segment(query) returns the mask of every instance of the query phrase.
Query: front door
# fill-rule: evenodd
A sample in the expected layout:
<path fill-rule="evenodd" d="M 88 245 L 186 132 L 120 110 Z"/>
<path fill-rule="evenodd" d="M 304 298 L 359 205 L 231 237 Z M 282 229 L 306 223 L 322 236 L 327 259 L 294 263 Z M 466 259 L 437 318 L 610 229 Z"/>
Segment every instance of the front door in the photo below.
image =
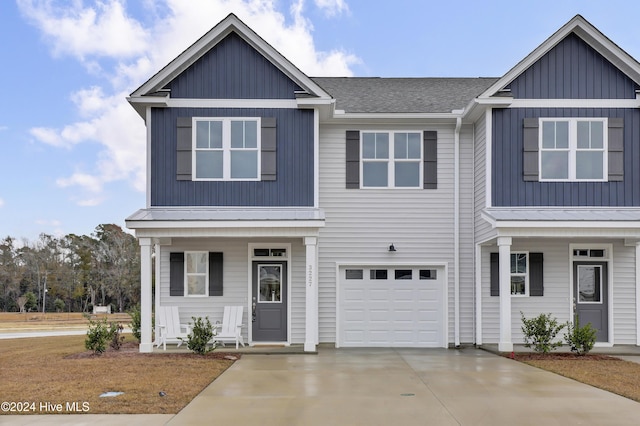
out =
<path fill-rule="evenodd" d="M 608 342 L 608 300 L 607 277 L 608 275 L 606 262 L 574 262 L 573 266 L 574 270 L 574 311 L 578 318 L 579 324 L 583 326 L 589 323 L 597 330 L 596 342 Z"/>
<path fill-rule="evenodd" d="M 288 301 L 287 288 L 287 261 L 253 261 L 252 286 L 252 341 L 257 342 L 287 342 L 287 305 Z"/>

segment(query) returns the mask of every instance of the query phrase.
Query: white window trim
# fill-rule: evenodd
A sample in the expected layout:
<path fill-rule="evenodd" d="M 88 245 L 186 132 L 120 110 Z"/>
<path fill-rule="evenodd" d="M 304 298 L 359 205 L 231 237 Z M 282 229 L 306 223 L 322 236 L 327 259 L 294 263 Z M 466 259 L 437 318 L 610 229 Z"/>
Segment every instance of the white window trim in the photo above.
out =
<path fill-rule="evenodd" d="M 209 297 L 209 274 L 210 270 L 209 257 L 209 252 L 205 251 L 185 251 L 184 256 L 184 296 L 187 297 L 192 298 Z M 188 259 L 189 255 L 200 255 L 205 254 L 206 263 L 206 270 L 204 274 L 205 278 L 205 294 L 189 294 L 188 287 L 188 279 L 189 275 L 198 276 L 202 276 L 202 273 L 188 273 Z"/>
<path fill-rule="evenodd" d="M 608 182 L 608 119 L 605 117 L 582 117 L 578 118 L 574 117 L 539 117 L 539 135 L 538 139 L 539 143 L 538 155 L 539 179 L 540 182 Z M 576 178 L 576 153 L 581 151 L 594 151 L 603 152 L 603 175 L 602 179 L 580 179 Z M 542 177 L 542 152 L 553 152 L 556 151 L 569 151 L 568 179 L 546 179 Z M 597 121 L 603 122 L 603 149 L 578 149 L 577 144 L 577 123 L 586 121 L 592 122 Z M 569 140 L 569 145 L 567 149 L 555 149 L 543 148 L 543 122 L 568 122 L 569 132 L 568 136 Z"/>
<path fill-rule="evenodd" d="M 192 181 L 261 181 L 261 117 L 193 117 L 192 120 Z M 196 164 L 196 150 L 204 151 L 205 149 L 196 147 L 196 134 L 198 121 L 215 121 L 222 122 L 222 148 L 217 150 L 223 151 L 223 178 L 198 178 Z M 248 149 L 231 148 L 231 121 L 255 121 L 257 126 L 257 147 Z M 239 151 L 237 150 L 257 151 L 256 178 L 231 178 L 231 151 Z"/>
<path fill-rule="evenodd" d="M 424 174 L 424 153 L 423 132 L 419 130 L 368 130 L 364 131 L 360 131 L 360 172 L 360 189 L 373 190 L 386 189 L 417 190 L 423 188 Z M 420 159 L 394 159 L 394 135 L 397 133 L 414 133 L 419 135 L 420 141 Z M 368 159 L 364 158 L 364 147 L 363 145 L 365 133 L 385 133 L 389 135 L 388 158 L 384 159 L 372 158 Z M 413 187 L 399 186 L 395 186 L 395 166 L 396 162 L 419 162 L 419 174 L 418 185 Z M 382 162 L 387 163 L 387 186 L 364 186 L 364 162 Z"/>
<path fill-rule="evenodd" d="M 515 276 L 525 276 L 525 294 L 517 294 L 511 293 L 512 297 L 530 297 L 530 283 L 529 279 L 530 269 L 530 257 L 528 251 L 514 251 L 510 252 L 511 256 L 524 254 L 526 257 L 526 273 L 511 273 L 511 259 L 509 267 L 510 273 L 510 289 L 511 287 L 511 278 Z"/>

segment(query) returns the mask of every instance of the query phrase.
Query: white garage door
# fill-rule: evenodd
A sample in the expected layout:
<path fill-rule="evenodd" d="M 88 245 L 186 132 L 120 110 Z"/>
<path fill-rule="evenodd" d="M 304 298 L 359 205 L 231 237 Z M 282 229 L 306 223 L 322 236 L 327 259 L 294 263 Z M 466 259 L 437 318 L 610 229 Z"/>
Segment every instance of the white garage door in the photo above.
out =
<path fill-rule="evenodd" d="M 445 347 L 445 300 L 444 296 L 446 279 L 443 267 L 382 267 L 378 266 L 360 267 L 340 267 L 340 281 L 338 287 L 338 345 L 342 347 Z"/>

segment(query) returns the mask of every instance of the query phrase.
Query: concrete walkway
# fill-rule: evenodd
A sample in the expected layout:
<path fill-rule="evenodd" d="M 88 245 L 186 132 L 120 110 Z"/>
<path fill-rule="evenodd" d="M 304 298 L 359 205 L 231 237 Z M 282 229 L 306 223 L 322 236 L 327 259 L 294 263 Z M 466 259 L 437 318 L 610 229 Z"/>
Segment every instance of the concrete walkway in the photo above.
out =
<path fill-rule="evenodd" d="M 0 424 L 23 425 L 93 425 L 112 424 L 173 425 L 229 424 L 292 425 L 503 425 L 564 425 L 568 424 L 597 425 L 637 425 L 640 417 L 640 404 L 622 397 L 481 350 L 470 348 L 458 350 L 390 349 L 338 349 L 321 347 L 316 355 L 245 355 L 200 394 L 177 415 L 65 415 L 43 416 L 0 416 Z"/>

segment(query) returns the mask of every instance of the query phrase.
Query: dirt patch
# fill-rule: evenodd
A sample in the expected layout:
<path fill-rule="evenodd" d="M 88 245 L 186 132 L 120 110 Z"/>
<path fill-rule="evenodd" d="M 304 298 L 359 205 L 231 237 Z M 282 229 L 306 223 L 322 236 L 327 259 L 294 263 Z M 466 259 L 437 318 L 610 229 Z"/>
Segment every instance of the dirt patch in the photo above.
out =
<path fill-rule="evenodd" d="M 601 361 L 605 360 L 610 361 L 623 361 L 611 356 L 599 354 L 594 354 L 578 355 L 574 353 L 550 353 L 546 354 L 536 353 L 514 353 L 514 360 L 525 362 L 529 361 L 542 360 L 575 361 L 579 362 L 590 361 Z M 504 356 L 510 357 L 510 355 L 506 355 Z"/>
<path fill-rule="evenodd" d="M 130 341 L 122 344 L 120 349 L 116 350 L 110 347 L 102 354 L 96 354 L 92 351 L 87 351 L 75 353 L 65 356 L 64 359 L 87 359 L 106 358 L 110 359 L 117 358 L 125 358 L 164 357 L 191 358 L 200 359 L 204 358 L 226 360 L 234 361 L 240 359 L 241 354 L 224 352 L 212 351 L 205 355 L 200 355 L 193 353 L 139 353 L 139 346 L 137 342 Z"/>

